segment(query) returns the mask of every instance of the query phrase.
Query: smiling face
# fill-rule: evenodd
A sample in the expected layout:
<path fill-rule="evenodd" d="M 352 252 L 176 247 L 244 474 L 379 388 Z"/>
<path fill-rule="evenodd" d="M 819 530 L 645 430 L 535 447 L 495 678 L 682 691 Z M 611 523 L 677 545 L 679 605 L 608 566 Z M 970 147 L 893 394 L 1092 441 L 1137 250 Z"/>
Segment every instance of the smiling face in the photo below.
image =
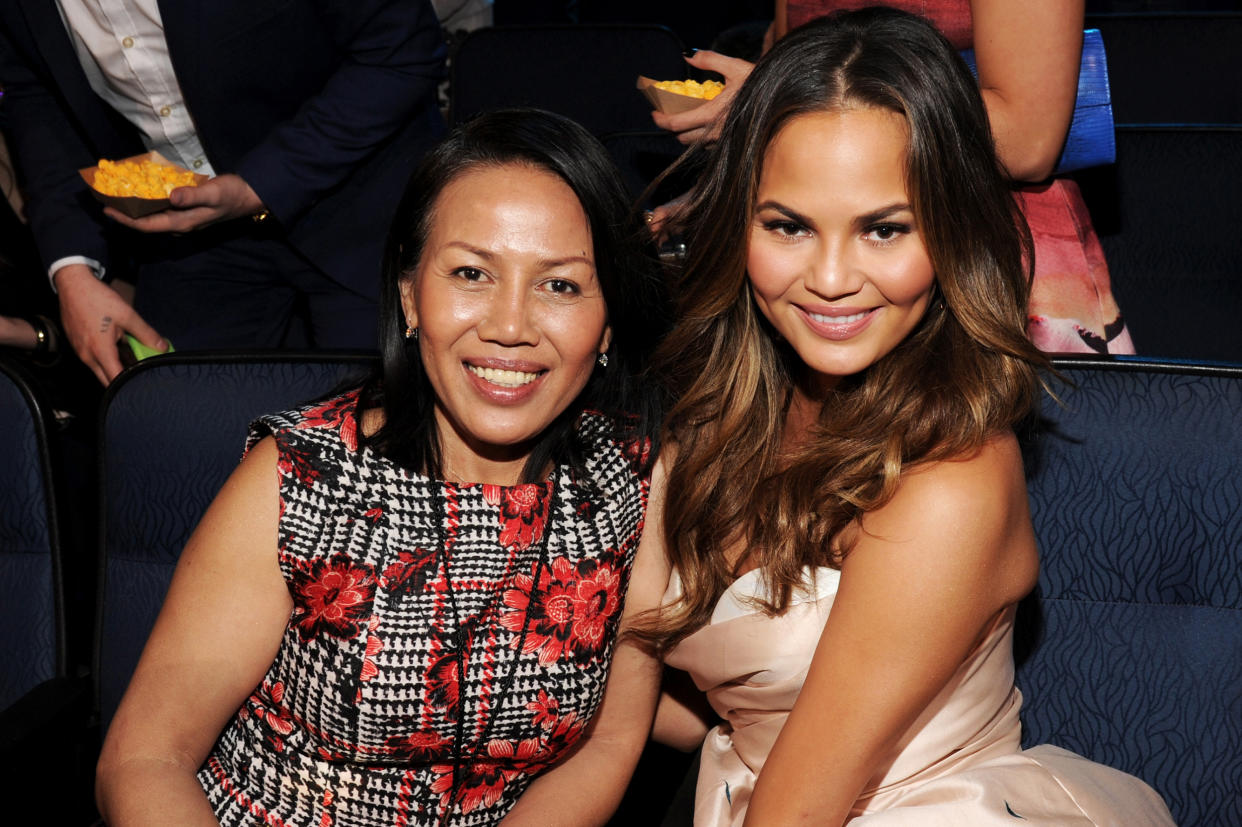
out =
<path fill-rule="evenodd" d="M 866 107 L 805 114 L 788 122 L 770 143 L 763 162 L 748 247 L 748 275 L 759 310 L 798 353 L 820 388 L 832 387 L 842 377 L 860 372 L 894 349 L 916 327 L 930 303 L 935 274 L 910 203 L 905 180 L 908 133 L 904 117 L 889 110 Z"/>
<path fill-rule="evenodd" d="M 436 395 L 435 409 L 445 475 L 459 481 L 514 483 L 534 441 L 573 401 L 589 380 L 598 355 L 606 350 L 610 339 L 605 301 L 596 276 L 592 239 L 587 217 L 574 192 L 556 175 L 535 167 L 511 164 L 473 168 L 452 180 L 440 193 L 432 210 L 430 231 L 416 270 L 401 283 L 402 304 L 408 323 L 418 328 L 421 361 Z"/>

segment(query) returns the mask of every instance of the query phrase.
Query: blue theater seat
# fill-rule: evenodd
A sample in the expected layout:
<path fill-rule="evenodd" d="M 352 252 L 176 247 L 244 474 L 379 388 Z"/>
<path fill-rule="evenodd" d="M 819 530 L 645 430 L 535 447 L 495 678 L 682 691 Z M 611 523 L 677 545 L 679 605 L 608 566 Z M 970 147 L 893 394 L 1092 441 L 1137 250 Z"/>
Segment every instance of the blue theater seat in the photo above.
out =
<path fill-rule="evenodd" d="M 13 711 L 66 676 L 66 662 L 60 542 L 49 452 L 50 411 L 15 367 L 0 361 L 0 485 L 0 711 L 5 725 L 0 728 L 0 740 L 7 741 L 22 724 Z"/>
<path fill-rule="evenodd" d="M 1139 361 L 1064 360 L 1056 365 L 1072 384 L 1053 382 L 1064 407 L 1048 399 L 1028 454 L 1029 491 L 1042 560 L 1038 590 L 1020 607 L 1017 643 L 1018 683 L 1024 693 L 1024 742 L 1053 743 L 1142 777 L 1165 797 L 1178 824 L 1220 827 L 1242 824 L 1242 529 L 1242 369 Z"/>
<path fill-rule="evenodd" d="M 290 408 L 325 394 L 349 380 L 364 375 L 373 363 L 370 356 L 319 354 L 171 355 L 150 359 L 125 372 L 107 391 L 101 418 L 101 485 L 100 614 L 95 659 L 96 690 L 102 724 L 106 728 L 124 691 L 156 617 L 181 550 L 208 504 L 241 458 L 248 422 L 263 413 Z"/>

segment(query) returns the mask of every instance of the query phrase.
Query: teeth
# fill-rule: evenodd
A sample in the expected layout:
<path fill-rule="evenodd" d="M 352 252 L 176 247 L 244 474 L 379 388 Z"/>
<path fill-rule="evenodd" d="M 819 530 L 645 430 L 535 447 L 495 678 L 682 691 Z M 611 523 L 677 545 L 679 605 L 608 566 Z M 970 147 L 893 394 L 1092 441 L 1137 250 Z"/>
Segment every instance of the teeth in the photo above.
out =
<path fill-rule="evenodd" d="M 538 377 L 537 373 L 507 370 L 467 365 L 469 371 L 491 383 L 505 387 L 516 387 L 530 383 Z"/>
<path fill-rule="evenodd" d="M 866 312 L 861 312 L 847 316 L 829 316 L 808 312 L 808 315 L 815 321 L 819 323 L 830 324 L 849 324 L 861 320 L 866 316 Z"/>

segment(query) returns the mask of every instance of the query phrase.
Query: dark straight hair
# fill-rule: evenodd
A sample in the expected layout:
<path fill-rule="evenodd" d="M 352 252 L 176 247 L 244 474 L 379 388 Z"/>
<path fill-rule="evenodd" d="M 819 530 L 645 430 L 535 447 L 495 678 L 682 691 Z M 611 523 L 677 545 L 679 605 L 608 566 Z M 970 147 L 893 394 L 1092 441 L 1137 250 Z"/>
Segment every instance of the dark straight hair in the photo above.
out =
<path fill-rule="evenodd" d="M 616 425 L 615 439 L 656 439 L 662 407 L 659 385 L 641 378 L 651 352 L 668 327 L 670 316 L 665 285 L 652 257 L 645 251 L 646 233 L 620 181 L 620 175 L 603 145 L 575 121 L 538 109 L 515 108 L 486 113 L 456 128 L 424 158 L 409 180 L 390 227 L 382 267 L 379 334 L 382 359 L 380 374 L 364 386 L 361 407 L 383 406 L 384 425 L 361 440 L 400 465 L 431 476 L 441 476 L 441 455 L 434 414 L 436 395 L 423 368 L 416 339 L 407 339 L 399 286 L 415 273 L 434 222 L 438 195 L 456 178 L 475 169 L 519 165 L 551 172 L 567 184 L 577 196 L 589 223 L 596 269 L 612 333 L 607 366 L 596 368 L 582 393 L 537 439 L 521 475 L 524 482 L 538 481 L 550 461 L 582 469 L 583 457 L 574 435 L 576 421 L 585 409 L 607 414 Z"/>

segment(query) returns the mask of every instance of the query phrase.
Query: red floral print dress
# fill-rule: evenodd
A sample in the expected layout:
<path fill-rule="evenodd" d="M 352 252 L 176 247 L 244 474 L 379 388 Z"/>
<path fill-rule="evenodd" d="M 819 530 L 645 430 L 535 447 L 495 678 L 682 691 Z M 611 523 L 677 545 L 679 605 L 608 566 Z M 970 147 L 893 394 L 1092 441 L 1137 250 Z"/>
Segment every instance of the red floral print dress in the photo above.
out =
<path fill-rule="evenodd" d="M 548 483 L 511 486 L 447 484 L 405 471 L 357 444 L 355 393 L 319 405 L 262 418 L 252 428 L 250 444 L 271 433 L 278 443 L 280 487 L 279 559 L 294 605 L 279 651 L 265 678 L 229 724 L 198 775 L 221 824 L 332 827 L 363 825 L 489 825 L 499 822 L 531 780 L 577 741 L 601 700 L 630 569 L 645 514 L 648 480 L 637 471 L 639 450 L 610 440 L 611 423 L 600 415 L 585 414 L 577 430 L 588 458 L 585 479 L 559 468 Z"/>

